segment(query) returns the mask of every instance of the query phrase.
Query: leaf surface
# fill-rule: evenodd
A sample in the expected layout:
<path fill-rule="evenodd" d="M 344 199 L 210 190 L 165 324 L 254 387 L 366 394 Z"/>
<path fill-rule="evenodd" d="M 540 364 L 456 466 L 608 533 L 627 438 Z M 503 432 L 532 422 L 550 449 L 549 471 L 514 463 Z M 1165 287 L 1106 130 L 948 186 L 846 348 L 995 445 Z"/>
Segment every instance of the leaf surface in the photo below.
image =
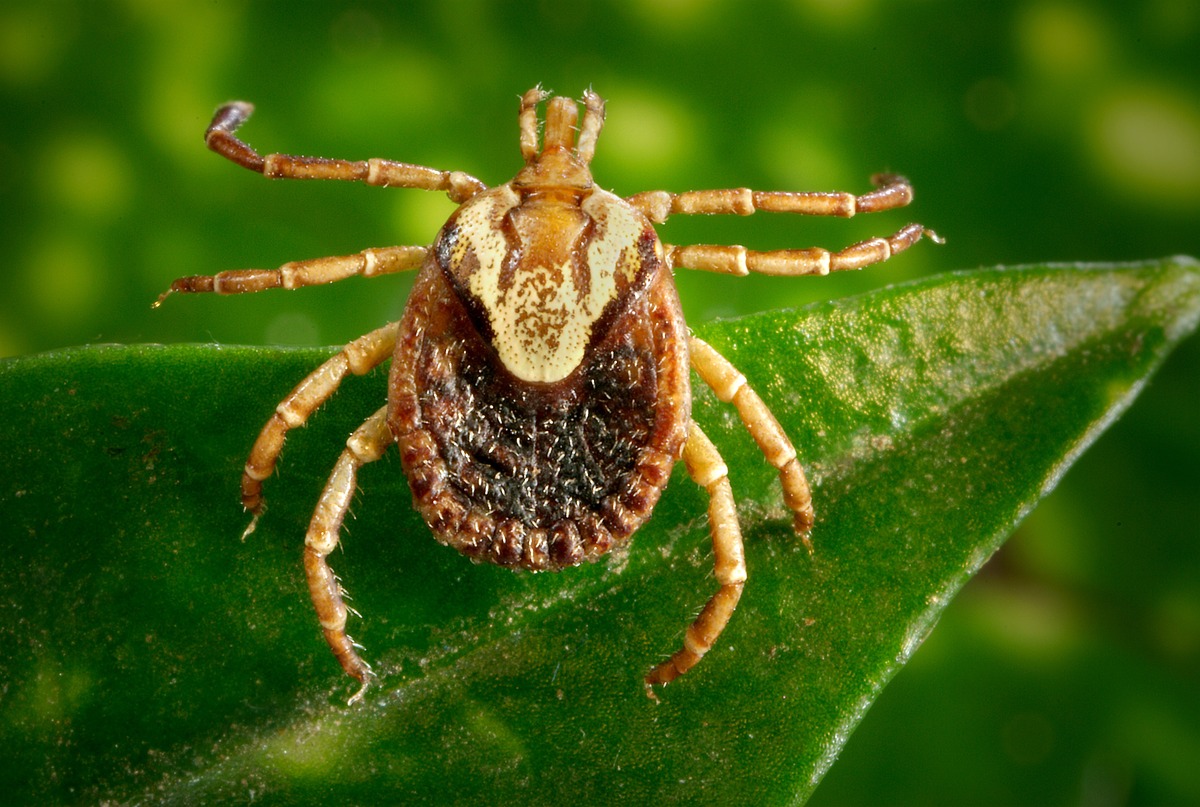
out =
<path fill-rule="evenodd" d="M 547 804 L 676 801 L 755 804 L 804 801 L 880 691 L 921 643 L 948 602 L 1084 449 L 1130 402 L 1173 346 L 1195 329 L 1200 312 L 1200 273 L 1194 260 L 1178 258 L 1122 266 L 1046 266 L 958 273 L 810 308 L 700 325 L 695 329 L 743 371 L 792 437 L 813 482 L 818 518 L 811 557 L 791 532 L 774 477 L 731 410 L 698 388 L 695 416 L 726 457 L 745 532 L 749 578 L 739 609 L 713 652 L 652 702 L 642 694 L 641 675 L 678 646 L 687 623 L 714 589 L 702 494 L 679 469 L 651 520 L 618 557 L 558 574 L 520 574 L 471 563 L 434 542 L 414 511 L 395 455 L 365 468 L 341 551 L 330 558 L 365 617 L 350 628 L 383 678 L 361 706 L 344 706 L 353 688 L 327 652 L 307 599 L 299 553 L 308 515 L 346 435 L 385 397 L 385 373 L 352 380 L 304 431 L 294 432 L 267 492 L 270 509 L 247 542 L 236 490 L 246 451 L 276 402 L 329 351 L 203 346 L 104 346 L 68 350 L 0 363 L 0 448 L 9 465 L 0 480 L 1 731 L 9 761 L 0 783 L 15 802 L 139 801 L 186 804 L 220 801 L 411 803 L 415 801 Z"/>

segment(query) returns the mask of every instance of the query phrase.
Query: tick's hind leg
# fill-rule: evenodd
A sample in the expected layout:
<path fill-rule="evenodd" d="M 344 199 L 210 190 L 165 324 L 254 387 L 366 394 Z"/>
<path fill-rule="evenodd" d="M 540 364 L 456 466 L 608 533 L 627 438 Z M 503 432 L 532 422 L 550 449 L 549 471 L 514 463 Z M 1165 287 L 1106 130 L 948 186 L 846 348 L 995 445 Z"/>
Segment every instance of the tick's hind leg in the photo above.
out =
<path fill-rule="evenodd" d="M 319 367 L 296 386 L 278 405 L 275 412 L 262 429 L 247 460 L 242 480 L 242 503 L 254 516 L 244 535 L 253 531 L 263 507 L 262 484 L 273 472 L 289 430 L 303 425 L 316 409 L 331 397 L 347 374 L 363 375 L 390 357 L 395 345 L 398 323 L 392 323 L 355 340 Z"/>
<path fill-rule="evenodd" d="M 690 425 L 683 456 L 688 471 L 695 482 L 705 488 L 709 495 L 708 515 L 714 555 L 714 575 L 720 587 L 685 632 L 683 647 L 668 660 L 652 669 L 645 678 L 648 696 L 655 699 L 652 684 L 667 684 L 693 667 L 714 644 L 727 624 L 739 601 L 746 577 L 742 538 L 726 467 L 715 446 L 693 420 Z"/>
<path fill-rule="evenodd" d="M 793 513 L 793 525 L 811 552 L 807 533 L 815 521 L 810 488 L 793 446 L 783 429 L 762 400 L 747 383 L 745 377 L 726 359 L 708 344 L 693 335 L 689 344 L 692 365 L 705 383 L 712 388 L 722 402 L 734 404 L 744 424 L 766 458 L 779 472 L 785 504 Z"/>
<path fill-rule="evenodd" d="M 874 213 L 906 206 L 912 201 L 913 193 L 907 178 L 890 174 L 877 174 L 871 178 L 876 189 L 860 196 L 843 192 L 802 192 L 754 191 L 748 188 L 690 191 L 681 193 L 662 191 L 646 191 L 627 198 L 628 202 L 641 210 L 653 223 L 664 223 L 671 214 L 698 215 L 720 214 L 749 215 L 759 211 L 848 218 L 860 213 Z"/>
<path fill-rule="evenodd" d="M 320 497 L 305 538 L 304 562 L 311 598 L 326 640 L 346 673 L 361 683 L 359 691 L 348 701 L 352 704 L 363 697 L 373 675 L 370 666 L 358 656 L 355 644 L 345 632 L 348 610 L 343 600 L 344 592 L 337 578 L 326 562 L 326 557 L 338 546 L 340 530 L 355 490 L 358 469 L 368 463 L 379 459 L 394 440 L 386 422 L 387 410 L 386 406 L 371 416 L 349 439 Z"/>

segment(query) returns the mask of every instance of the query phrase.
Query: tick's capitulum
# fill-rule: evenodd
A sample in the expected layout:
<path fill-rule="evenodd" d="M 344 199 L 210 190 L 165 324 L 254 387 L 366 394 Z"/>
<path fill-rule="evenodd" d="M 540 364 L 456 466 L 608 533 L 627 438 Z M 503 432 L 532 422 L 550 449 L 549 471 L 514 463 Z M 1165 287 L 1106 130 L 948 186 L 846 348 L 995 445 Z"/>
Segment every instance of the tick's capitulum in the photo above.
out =
<path fill-rule="evenodd" d="M 397 444 L 415 504 L 437 539 L 477 561 L 533 570 L 554 570 L 597 559 L 625 541 L 647 520 L 680 457 L 692 478 L 707 491 L 717 590 L 685 633 L 683 647 L 644 676 L 648 694 L 690 669 L 712 647 L 737 605 L 746 577 L 741 534 L 726 467 L 716 448 L 690 416 L 689 365 L 723 402 L 732 403 L 769 462 L 779 471 L 784 500 L 804 541 L 814 519 L 809 486 L 789 439 L 746 379 L 715 350 L 688 332 L 673 283 L 673 269 L 682 267 L 734 274 L 821 275 L 883 261 L 932 233 L 917 223 L 833 253 L 819 248 L 758 252 L 735 246 L 662 244 L 653 227 L 673 214 L 750 214 L 757 210 L 843 217 L 906 206 L 913 193 L 900 176 L 876 176 L 877 189 L 865 195 L 724 190 L 643 193 L 623 199 L 595 186 L 588 167 L 604 120 L 604 101 L 588 90 L 576 141 L 577 104 L 566 97 L 549 98 L 540 151 L 536 108 L 549 95 L 534 87 L 519 102 L 520 146 L 525 165 L 510 182 L 490 189 L 472 176 L 379 159 L 358 162 L 258 153 L 233 134 L 252 112 L 252 106 L 238 101 L 219 108 L 205 136 L 208 147 L 238 164 L 272 178 L 352 180 L 374 185 L 444 191 L 460 205 L 429 247 L 400 246 L 286 264 L 275 270 L 243 270 L 177 279 L 168 291 L 234 294 L 420 269 L 402 319 L 353 341 L 300 383 L 279 405 L 252 448 L 242 479 L 242 501 L 256 521 L 263 509 L 262 482 L 272 474 L 289 429 L 301 426 L 350 373 L 362 375 L 391 357 L 388 401 L 351 435 L 317 504 L 306 536 L 304 558 L 310 592 L 324 635 L 345 671 L 362 684 L 351 703 L 365 693 L 373 674 L 345 632 L 347 607 L 326 558 L 336 546 L 360 468 Z"/>

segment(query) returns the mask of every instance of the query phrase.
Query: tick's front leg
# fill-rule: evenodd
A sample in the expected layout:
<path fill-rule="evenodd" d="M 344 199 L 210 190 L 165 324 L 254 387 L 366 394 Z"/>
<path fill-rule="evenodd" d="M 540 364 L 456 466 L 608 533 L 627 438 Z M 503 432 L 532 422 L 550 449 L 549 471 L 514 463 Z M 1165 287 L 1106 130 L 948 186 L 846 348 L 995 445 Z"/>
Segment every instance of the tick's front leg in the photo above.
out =
<path fill-rule="evenodd" d="M 272 178 L 301 179 L 320 179 L 359 182 L 382 187 L 401 187 L 445 192 L 455 203 L 462 203 L 487 187 L 479 180 L 460 171 L 442 171 L 427 167 L 381 159 L 357 161 L 278 154 L 263 155 L 236 136 L 235 132 L 248 120 L 254 109 L 253 104 L 235 100 L 219 108 L 205 134 L 205 141 L 210 149 L 240 166 Z"/>
<path fill-rule="evenodd" d="M 906 206 L 912 201 L 913 193 L 909 181 L 898 175 L 878 174 L 871 178 L 877 189 L 861 196 L 843 192 L 802 192 L 756 191 L 748 188 L 704 190 L 675 193 L 664 191 L 647 191 L 628 197 L 627 201 L 640 210 L 654 223 L 664 223 L 671 214 L 696 215 L 711 215 L 718 214 L 749 215 L 759 211 L 848 218 L 860 213 L 874 213 Z"/>

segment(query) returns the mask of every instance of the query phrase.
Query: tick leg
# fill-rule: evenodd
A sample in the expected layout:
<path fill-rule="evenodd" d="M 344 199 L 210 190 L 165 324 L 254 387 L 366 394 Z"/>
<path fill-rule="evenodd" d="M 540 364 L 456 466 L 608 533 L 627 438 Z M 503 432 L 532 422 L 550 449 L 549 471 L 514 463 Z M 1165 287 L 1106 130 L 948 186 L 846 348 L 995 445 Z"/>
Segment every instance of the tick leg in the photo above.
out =
<path fill-rule="evenodd" d="M 873 213 L 905 206 L 911 202 L 914 194 L 908 180 L 897 175 L 879 174 L 872 177 L 875 190 L 860 196 L 843 192 L 796 192 L 754 191 L 748 188 L 692 191 L 677 194 L 664 191 L 648 191 L 626 198 L 628 202 L 639 209 L 654 223 L 663 223 L 672 214 L 726 214 L 749 215 L 757 211 L 826 216 L 851 217 L 859 213 Z"/>
<path fill-rule="evenodd" d="M 242 503 L 254 516 L 243 537 L 251 533 L 263 508 L 262 482 L 272 474 L 289 430 L 304 425 L 313 412 L 331 396 L 348 374 L 363 375 L 391 356 L 397 339 L 398 323 L 392 323 L 356 339 L 306 377 L 278 405 L 275 412 L 262 429 L 249 455 L 242 479 Z"/>
<path fill-rule="evenodd" d="M 878 188 L 866 194 L 754 191 L 749 188 L 693 191 L 676 194 L 663 191 L 648 191 L 626 199 L 653 222 L 662 223 L 672 214 L 727 214 L 748 215 L 758 211 L 845 217 L 894 209 L 908 205 L 913 198 L 912 187 L 904 177 L 882 174 L 871 178 Z M 890 237 L 868 239 L 836 252 L 818 248 L 766 251 L 751 251 L 742 246 L 708 245 L 679 246 L 664 244 L 668 263 L 673 268 L 687 268 L 741 275 L 751 272 L 776 275 L 824 275 L 830 272 L 857 269 L 883 261 L 913 245 L 924 236 L 941 244 L 942 239 L 929 229 L 914 223 L 906 226 Z"/>
<path fill-rule="evenodd" d="M 645 678 L 648 696 L 655 698 L 651 685 L 668 683 L 689 670 L 713 646 L 736 608 L 747 576 L 740 528 L 726 466 L 716 448 L 693 420 L 683 454 L 687 470 L 695 482 L 705 488 L 709 495 L 708 516 L 714 554 L 714 575 L 720 587 L 685 632 L 683 647 L 668 660 L 652 669 Z"/>
<path fill-rule="evenodd" d="M 387 406 L 379 410 L 351 435 L 319 499 L 305 538 L 304 564 L 311 597 L 326 640 L 346 673 L 361 683 L 360 690 L 348 700 L 351 705 L 363 697 L 372 677 L 371 668 L 358 654 L 354 643 L 345 632 L 348 610 L 343 599 L 344 592 L 336 576 L 326 562 L 326 557 L 338 546 L 340 529 L 355 491 L 357 471 L 364 465 L 380 458 L 394 439 L 386 423 Z"/>
<path fill-rule="evenodd" d="M 357 161 L 276 154 L 261 155 L 233 133 L 253 114 L 254 105 L 236 100 L 219 108 L 205 134 L 205 141 L 210 149 L 239 165 L 271 178 L 308 179 L 323 179 L 364 182 L 369 185 L 443 191 L 454 201 L 461 204 L 487 187 L 481 181 L 462 172 L 446 172 L 427 167 L 380 159 Z"/>
<path fill-rule="evenodd" d="M 329 257 L 289 262 L 276 269 L 252 269 L 223 271 L 213 275 L 202 275 L 179 278 L 152 305 L 157 309 L 171 293 L 214 293 L 223 295 L 249 293 L 278 288 L 290 290 L 302 287 L 331 283 L 355 276 L 371 277 L 416 269 L 422 265 L 429 251 L 427 247 L 409 246 L 398 246 L 386 248 L 372 248 L 353 255 Z"/>
<path fill-rule="evenodd" d="M 815 521 L 810 488 L 794 447 L 778 422 L 762 400 L 747 383 L 745 377 L 724 357 L 704 341 L 692 335 L 689 342 L 690 357 L 693 368 L 723 403 L 733 403 L 744 424 L 766 458 L 779 472 L 785 504 L 793 513 L 793 526 L 811 552 L 811 546 L 807 534 Z"/>
<path fill-rule="evenodd" d="M 940 236 L 919 224 L 914 223 L 906 226 L 888 238 L 873 238 L 857 243 L 837 252 L 816 248 L 767 251 L 753 251 L 739 245 L 702 245 L 680 246 L 664 244 L 668 264 L 673 268 L 688 268 L 744 276 L 750 272 L 772 275 L 796 276 L 801 275 L 826 275 L 834 271 L 854 270 L 885 261 L 894 255 L 907 249 L 925 236 L 938 243 L 944 243 Z"/>

